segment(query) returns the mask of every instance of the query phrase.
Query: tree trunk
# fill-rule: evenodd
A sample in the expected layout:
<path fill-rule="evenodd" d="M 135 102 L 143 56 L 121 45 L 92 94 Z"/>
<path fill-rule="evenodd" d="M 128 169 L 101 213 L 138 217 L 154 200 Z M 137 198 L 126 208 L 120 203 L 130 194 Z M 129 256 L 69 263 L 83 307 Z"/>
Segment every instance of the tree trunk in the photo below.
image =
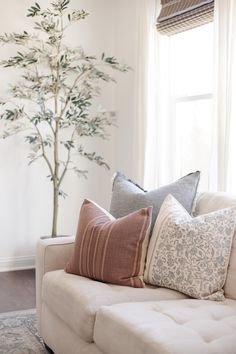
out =
<path fill-rule="evenodd" d="M 57 183 L 54 182 L 53 187 L 53 217 L 52 230 L 51 237 L 56 237 L 57 235 L 57 231 L 58 213 L 58 205 L 59 190 L 57 184 Z"/>
<path fill-rule="evenodd" d="M 56 237 L 57 235 L 57 231 L 58 213 L 59 203 L 58 205 L 59 191 L 59 180 L 58 176 L 59 170 L 58 149 L 58 138 L 59 122 L 57 119 L 56 123 L 54 139 L 54 166 L 53 187 L 53 216 L 52 233 L 51 237 Z M 55 111 L 57 115 L 57 96 L 55 96 Z"/>

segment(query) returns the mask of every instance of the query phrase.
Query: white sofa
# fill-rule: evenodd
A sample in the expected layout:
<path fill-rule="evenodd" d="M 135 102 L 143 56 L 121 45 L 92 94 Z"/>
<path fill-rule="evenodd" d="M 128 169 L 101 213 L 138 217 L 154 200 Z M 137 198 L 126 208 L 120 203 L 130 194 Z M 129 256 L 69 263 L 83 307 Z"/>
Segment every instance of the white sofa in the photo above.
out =
<path fill-rule="evenodd" d="M 223 354 L 236 354 L 236 235 L 234 239 L 225 287 L 226 301 L 219 302 L 190 299 L 185 295 L 173 290 L 148 286 L 142 289 L 106 284 L 75 275 L 65 273 L 63 269 L 73 250 L 74 237 L 40 240 L 37 249 L 36 277 L 38 326 L 39 332 L 46 344 L 57 354 Z M 195 208 L 195 215 L 203 214 L 229 206 L 236 205 L 236 199 L 221 193 L 203 193 L 198 196 Z"/>

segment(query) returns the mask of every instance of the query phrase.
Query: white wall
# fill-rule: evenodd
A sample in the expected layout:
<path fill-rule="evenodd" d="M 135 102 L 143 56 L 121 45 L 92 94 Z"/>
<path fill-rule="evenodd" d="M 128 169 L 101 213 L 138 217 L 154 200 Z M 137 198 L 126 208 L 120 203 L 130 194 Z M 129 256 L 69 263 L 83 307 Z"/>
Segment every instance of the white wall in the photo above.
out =
<path fill-rule="evenodd" d="M 121 171 L 131 178 L 135 179 L 135 166 L 136 162 L 135 149 L 135 103 L 136 88 L 135 90 L 136 76 L 138 41 L 137 7 L 139 2 L 138 0 L 120 0 L 118 1 L 113 1 L 114 19 L 114 54 L 130 66 L 132 70 L 128 73 L 128 77 L 119 75 L 118 85 L 115 88 L 115 105 L 119 121 L 119 128 L 116 133 L 115 138 L 115 149 L 114 154 L 115 168 Z"/>
<path fill-rule="evenodd" d="M 79 210 L 82 200 L 86 197 L 94 200 L 108 209 L 111 190 L 111 177 L 115 170 L 122 171 L 131 177 L 135 177 L 133 173 L 135 164 L 133 130 L 135 122 L 134 111 L 136 48 L 137 43 L 135 9 L 137 0 L 73 0 L 74 8 L 84 8 L 91 13 L 88 19 L 75 28 L 68 36 L 68 40 L 71 44 L 82 45 L 86 51 L 92 54 L 98 54 L 104 51 L 108 54 L 114 55 L 124 62 L 133 67 L 134 71 L 125 75 L 116 74 L 118 85 L 110 84 L 104 89 L 100 101 L 107 109 L 117 111 L 119 128 L 111 131 L 112 137 L 109 142 L 96 141 L 89 145 L 90 149 L 101 153 L 111 166 L 111 171 L 107 172 L 101 168 L 80 160 L 81 166 L 89 169 L 89 177 L 87 181 L 79 179 L 75 176 L 68 176 L 65 182 L 64 190 L 69 194 L 66 200 L 61 202 L 59 229 L 60 234 L 75 234 Z M 35 245 L 40 236 L 49 234 L 51 226 L 51 185 L 46 177 L 47 173 L 43 162 L 37 162 L 30 167 L 27 164 L 27 158 L 28 150 L 21 136 L 16 136 L 0 142 L 0 270 L 12 269 L 30 266 L 34 265 Z M 25 17 L 26 9 L 33 3 L 28 0 L 9 0 L 1 5 L 0 20 L 0 33 L 29 29 L 29 19 Z M 1 84 L 0 89 L 0 96 L 6 94 L 7 84 L 16 77 L 12 69 L 6 70 L 0 69 Z M 5 58 L 14 53 L 13 48 L 3 47 L 0 51 L 0 59 Z M 39 3 L 48 5 L 49 1 L 44 0 Z"/>

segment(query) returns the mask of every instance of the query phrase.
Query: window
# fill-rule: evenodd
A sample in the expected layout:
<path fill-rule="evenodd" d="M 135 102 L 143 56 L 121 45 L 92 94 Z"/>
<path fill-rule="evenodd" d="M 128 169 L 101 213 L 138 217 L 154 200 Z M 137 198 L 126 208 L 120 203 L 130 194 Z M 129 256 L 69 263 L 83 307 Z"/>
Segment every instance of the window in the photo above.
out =
<path fill-rule="evenodd" d="M 172 108 L 172 136 L 174 173 L 176 178 L 194 170 L 201 170 L 202 174 L 201 183 L 201 188 L 207 190 L 211 160 L 213 141 L 212 142 L 213 120 L 213 99 L 212 95 L 213 79 L 213 24 L 211 23 L 170 37 L 171 55 L 171 86 Z"/>

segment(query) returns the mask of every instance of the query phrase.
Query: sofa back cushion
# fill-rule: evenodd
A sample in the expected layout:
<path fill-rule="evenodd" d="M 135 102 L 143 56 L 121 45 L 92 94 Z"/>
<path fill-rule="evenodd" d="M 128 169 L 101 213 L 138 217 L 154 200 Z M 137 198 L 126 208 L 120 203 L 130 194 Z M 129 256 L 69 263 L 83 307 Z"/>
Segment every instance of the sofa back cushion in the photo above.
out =
<path fill-rule="evenodd" d="M 196 216 L 209 213 L 213 211 L 233 206 L 236 206 L 236 197 L 234 197 L 225 193 L 212 193 L 208 192 L 206 193 L 201 193 L 197 198 L 196 205 L 194 213 L 194 216 Z M 227 276 L 224 288 L 225 296 L 232 299 L 236 299 L 236 232 L 235 230 L 232 246 L 230 260 L 228 269 Z"/>

